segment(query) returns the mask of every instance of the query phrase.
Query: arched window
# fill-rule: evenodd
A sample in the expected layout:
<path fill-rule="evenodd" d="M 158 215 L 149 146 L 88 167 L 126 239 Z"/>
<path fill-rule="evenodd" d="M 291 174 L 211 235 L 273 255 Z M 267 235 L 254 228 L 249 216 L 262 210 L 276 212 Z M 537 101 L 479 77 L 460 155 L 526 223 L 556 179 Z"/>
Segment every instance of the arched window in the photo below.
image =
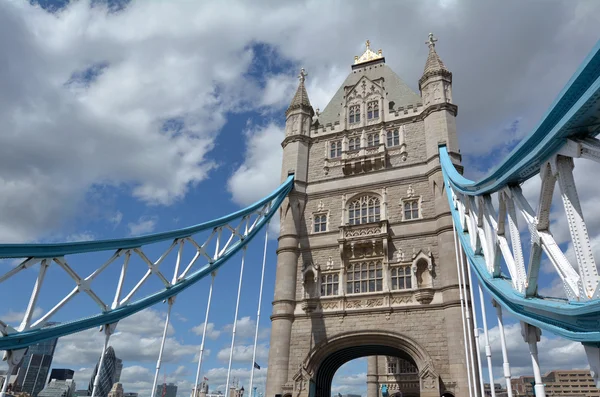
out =
<path fill-rule="evenodd" d="M 360 122 L 360 105 L 354 105 L 349 107 L 349 123 L 356 123 Z"/>
<path fill-rule="evenodd" d="M 353 151 L 351 150 L 356 150 L 360 149 L 360 137 L 353 137 L 349 139 L 349 141 L 348 150 Z"/>
<path fill-rule="evenodd" d="M 376 101 L 372 101 L 368 102 L 367 107 L 367 118 L 368 120 L 372 119 L 376 119 L 379 118 L 379 101 L 375 100 Z"/>
<path fill-rule="evenodd" d="M 350 294 L 371 292 L 382 291 L 383 281 L 382 263 L 379 261 L 375 261 L 371 262 L 367 262 L 355 263 L 350 266 L 347 273 L 347 293 Z"/>
<path fill-rule="evenodd" d="M 367 138 L 368 146 L 369 147 L 371 147 L 378 146 L 380 141 L 379 133 L 371 133 L 373 134 L 368 134 Z"/>
<path fill-rule="evenodd" d="M 387 132 L 387 145 L 388 147 L 397 146 L 400 144 L 400 134 L 398 129 L 395 129 L 395 130 Z"/>
<path fill-rule="evenodd" d="M 332 141 L 330 144 L 330 158 L 336 158 L 341 157 L 342 149 L 342 142 L 340 141 Z"/>
<path fill-rule="evenodd" d="M 321 296 L 327 296 L 338 295 L 339 278 L 339 274 L 327 274 L 321 276 Z"/>
<path fill-rule="evenodd" d="M 363 196 L 352 201 L 349 206 L 349 225 L 356 225 L 380 221 L 380 202 L 379 198 L 370 196 Z"/>
<path fill-rule="evenodd" d="M 391 290 L 397 290 L 408 289 L 412 288 L 412 278 L 410 266 L 402 266 L 398 267 L 390 268 L 391 278 Z"/>
<path fill-rule="evenodd" d="M 414 199 L 414 200 L 405 201 L 404 204 L 404 220 L 408 220 L 417 219 L 419 218 L 419 206 L 418 199 Z"/>

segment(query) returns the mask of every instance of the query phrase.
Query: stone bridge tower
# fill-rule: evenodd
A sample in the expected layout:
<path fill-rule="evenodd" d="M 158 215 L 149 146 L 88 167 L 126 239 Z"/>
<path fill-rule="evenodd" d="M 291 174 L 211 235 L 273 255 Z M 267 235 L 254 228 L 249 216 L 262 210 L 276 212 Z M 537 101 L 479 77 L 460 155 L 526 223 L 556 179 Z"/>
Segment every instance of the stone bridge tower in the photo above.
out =
<path fill-rule="evenodd" d="M 455 162 L 459 164 L 455 121 L 457 106 L 452 103 L 452 76 L 435 51 L 435 38 L 430 34 L 428 56 L 423 75 L 419 81 L 420 95 L 407 86 L 386 64 L 381 50 L 374 52 L 367 41 L 365 53 L 355 58 L 351 72 L 322 113 L 314 113 L 305 86 L 306 73 L 302 69 L 297 91 L 286 113 L 282 178 L 295 173 L 295 187 L 281 209 L 281 220 L 266 397 L 330 397 L 332 377 L 342 364 L 356 358 L 369 356 L 368 397 L 381 396 L 381 386 L 386 386 L 391 396 L 402 390 L 404 396 L 465 396 L 468 392 L 453 229 L 438 156 L 438 146 L 445 143 Z"/>

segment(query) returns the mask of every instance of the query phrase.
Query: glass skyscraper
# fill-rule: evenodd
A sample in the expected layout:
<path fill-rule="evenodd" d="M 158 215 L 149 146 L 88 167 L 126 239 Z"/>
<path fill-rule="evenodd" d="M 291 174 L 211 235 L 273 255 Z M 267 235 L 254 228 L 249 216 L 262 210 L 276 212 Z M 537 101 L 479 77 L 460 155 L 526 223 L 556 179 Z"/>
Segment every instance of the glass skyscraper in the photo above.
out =
<path fill-rule="evenodd" d="M 116 383 L 115 378 L 117 367 L 117 360 L 113 347 L 109 346 L 105 352 L 103 364 L 101 369 L 99 369 L 100 360 L 98 361 L 91 378 L 88 388 L 88 395 L 91 396 L 93 389 L 96 376 L 99 372 L 99 383 L 95 395 L 97 397 L 107 397 L 114 383 Z"/>
<path fill-rule="evenodd" d="M 154 397 L 176 397 L 177 395 L 178 386 L 173 383 L 169 383 L 169 384 L 164 383 L 161 385 L 157 385 L 156 388 Z"/>
<path fill-rule="evenodd" d="M 38 393 L 45 387 L 57 342 L 57 339 L 53 339 L 30 346 L 29 347 L 18 368 L 16 384 L 14 388 L 15 391 L 25 392 L 29 394 L 33 397 L 37 397 Z"/>

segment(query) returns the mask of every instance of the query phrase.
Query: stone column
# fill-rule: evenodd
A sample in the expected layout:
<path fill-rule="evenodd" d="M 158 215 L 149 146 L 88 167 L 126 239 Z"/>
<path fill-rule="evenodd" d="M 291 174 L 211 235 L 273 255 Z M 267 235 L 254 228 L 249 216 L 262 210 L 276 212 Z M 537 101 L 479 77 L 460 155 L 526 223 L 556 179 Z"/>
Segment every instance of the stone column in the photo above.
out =
<path fill-rule="evenodd" d="M 369 356 L 367 359 L 368 366 L 367 373 L 367 397 L 379 397 L 378 371 L 377 364 L 377 356 Z"/>
<path fill-rule="evenodd" d="M 273 306 L 270 346 L 266 390 L 265 397 L 273 397 L 277 394 L 282 394 L 282 387 L 288 380 L 288 373 L 292 323 L 294 317 L 297 270 L 299 254 L 299 245 L 297 225 L 300 218 L 300 201 L 296 193 L 292 192 L 282 205 L 281 210 L 281 231 L 278 239 L 276 279 Z"/>

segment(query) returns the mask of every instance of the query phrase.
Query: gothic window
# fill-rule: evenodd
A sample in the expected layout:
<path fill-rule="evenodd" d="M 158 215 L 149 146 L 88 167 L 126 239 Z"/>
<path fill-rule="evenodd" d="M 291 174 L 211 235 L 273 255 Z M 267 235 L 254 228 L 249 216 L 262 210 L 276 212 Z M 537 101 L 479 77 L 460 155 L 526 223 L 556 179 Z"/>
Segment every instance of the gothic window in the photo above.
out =
<path fill-rule="evenodd" d="M 351 202 L 348 209 L 349 213 L 348 219 L 350 225 L 355 225 L 381 221 L 380 220 L 380 202 L 379 198 L 370 196 L 363 196 L 356 199 Z"/>
<path fill-rule="evenodd" d="M 353 105 L 349 107 L 349 123 L 356 123 L 360 122 L 360 105 Z"/>
<path fill-rule="evenodd" d="M 387 368 L 387 372 L 390 376 L 391 375 L 397 374 L 397 363 L 395 358 L 391 358 L 393 359 L 388 359 Z"/>
<path fill-rule="evenodd" d="M 380 138 L 378 133 L 371 133 L 373 134 L 368 134 L 367 139 L 368 147 L 372 147 L 380 145 L 379 144 Z"/>
<path fill-rule="evenodd" d="M 325 232 L 327 228 L 327 215 L 324 214 L 314 215 L 314 232 L 316 233 L 321 232 Z"/>
<path fill-rule="evenodd" d="M 358 137 L 354 137 L 349 139 L 349 143 L 348 150 L 351 151 L 360 149 L 360 138 Z"/>
<path fill-rule="evenodd" d="M 383 287 L 383 277 L 382 264 L 380 261 L 364 262 L 351 264 L 348 270 L 347 277 L 347 294 L 382 291 Z"/>
<path fill-rule="evenodd" d="M 402 374 L 409 374 L 418 373 L 418 369 L 410 362 L 406 360 L 400 359 L 399 360 L 399 373 Z"/>
<path fill-rule="evenodd" d="M 330 144 L 330 158 L 336 158 L 341 157 L 342 149 L 342 142 L 340 141 L 332 141 Z"/>
<path fill-rule="evenodd" d="M 404 201 L 403 208 L 404 206 L 403 216 L 404 214 L 404 220 L 408 220 L 417 219 L 419 218 L 419 204 L 418 199 L 416 199 L 412 200 Z"/>
<path fill-rule="evenodd" d="M 389 147 L 398 146 L 400 141 L 399 138 L 399 131 L 400 130 L 396 129 L 395 130 L 387 132 L 387 146 Z"/>
<path fill-rule="evenodd" d="M 321 296 L 327 296 L 338 295 L 339 279 L 339 274 L 326 274 L 321 276 Z"/>
<path fill-rule="evenodd" d="M 367 119 L 369 120 L 374 119 L 378 119 L 379 117 L 379 101 L 375 100 L 376 101 L 371 101 L 367 103 Z"/>
<path fill-rule="evenodd" d="M 402 266 L 398 267 L 390 268 L 391 278 L 391 290 L 397 290 L 408 289 L 412 288 L 411 271 L 410 266 Z"/>

